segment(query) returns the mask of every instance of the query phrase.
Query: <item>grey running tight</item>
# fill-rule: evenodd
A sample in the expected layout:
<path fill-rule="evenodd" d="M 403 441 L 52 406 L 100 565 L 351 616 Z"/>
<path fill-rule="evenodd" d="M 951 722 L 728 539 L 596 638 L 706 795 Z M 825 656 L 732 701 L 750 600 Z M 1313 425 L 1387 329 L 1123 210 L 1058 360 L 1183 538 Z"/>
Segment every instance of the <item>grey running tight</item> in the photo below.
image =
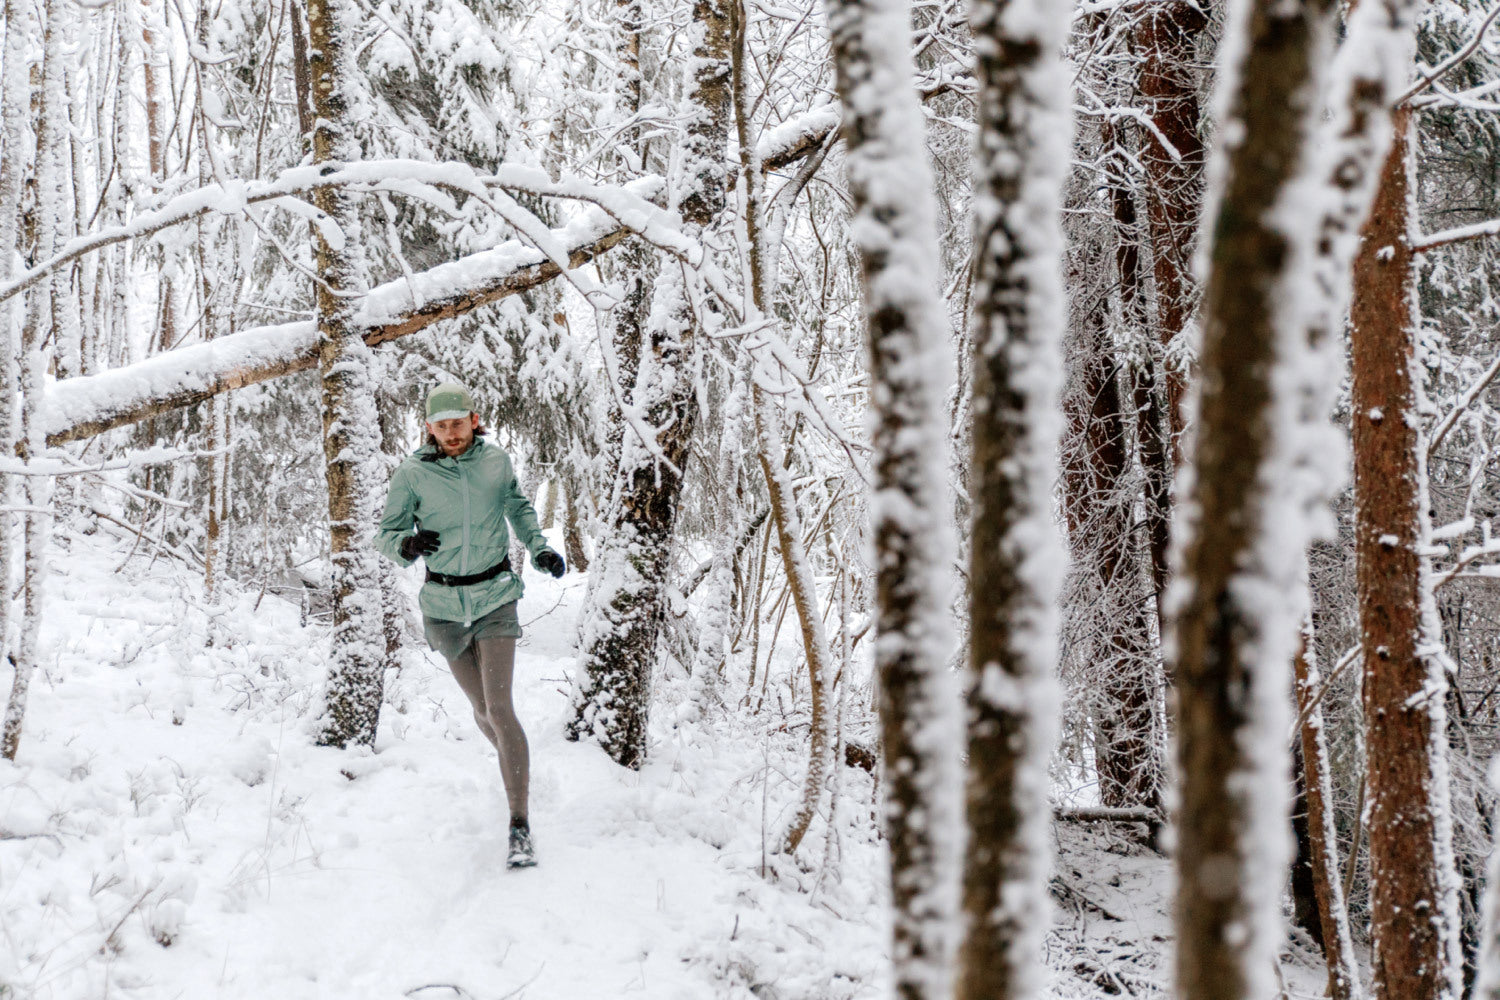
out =
<path fill-rule="evenodd" d="M 475 639 L 457 659 L 449 661 L 450 669 L 473 706 L 475 719 L 481 731 L 498 752 L 501 772 L 512 818 L 527 817 L 529 774 L 529 750 L 526 738 L 512 703 L 512 685 L 516 639 L 507 636 Z"/>

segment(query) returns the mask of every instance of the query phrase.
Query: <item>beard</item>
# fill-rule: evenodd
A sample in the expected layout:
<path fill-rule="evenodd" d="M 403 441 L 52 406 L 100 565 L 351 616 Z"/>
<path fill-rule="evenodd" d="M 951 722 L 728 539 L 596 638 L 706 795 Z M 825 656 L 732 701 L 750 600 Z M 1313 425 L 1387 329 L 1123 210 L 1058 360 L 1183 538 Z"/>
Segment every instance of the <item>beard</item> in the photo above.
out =
<path fill-rule="evenodd" d="M 475 435 L 472 430 L 466 428 L 462 435 L 449 438 L 438 438 L 439 446 L 446 456 L 455 457 L 466 451 L 473 443 Z"/>

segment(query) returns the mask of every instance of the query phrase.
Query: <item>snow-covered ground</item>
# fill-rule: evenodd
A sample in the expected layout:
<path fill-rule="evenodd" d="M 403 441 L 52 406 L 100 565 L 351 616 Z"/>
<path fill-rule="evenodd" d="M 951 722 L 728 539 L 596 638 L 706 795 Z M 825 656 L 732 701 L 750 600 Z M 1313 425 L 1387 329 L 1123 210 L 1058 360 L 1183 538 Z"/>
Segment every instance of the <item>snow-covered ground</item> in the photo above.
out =
<path fill-rule="evenodd" d="M 778 834 L 804 767 L 802 740 L 763 715 L 720 710 L 691 723 L 672 707 L 687 685 L 669 676 L 657 705 L 650 762 L 639 774 L 613 766 L 597 749 L 562 739 L 573 622 L 586 583 L 576 574 L 557 582 L 529 574 L 518 660 L 518 707 L 533 746 L 532 817 L 541 865 L 518 873 L 504 868 L 506 810 L 495 759 L 439 658 L 417 645 L 391 686 L 375 753 L 314 747 L 311 720 L 326 662 L 326 628 L 274 594 L 230 587 L 211 603 L 195 577 L 104 529 L 84 534 L 77 524 L 61 526 L 52 552 L 42 656 L 18 763 L 0 762 L 0 997 L 11 998 L 541 998 L 870 998 L 887 992 L 883 873 L 869 776 L 845 767 L 835 838 L 821 822 L 805 842 L 800 864 L 765 865 L 764 849 Z M 1112 835 L 1062 830 L 1056 932 L 1048 939 L 1054 996 L 1159 995 L 1165 977 L 1167 862 Z"/>

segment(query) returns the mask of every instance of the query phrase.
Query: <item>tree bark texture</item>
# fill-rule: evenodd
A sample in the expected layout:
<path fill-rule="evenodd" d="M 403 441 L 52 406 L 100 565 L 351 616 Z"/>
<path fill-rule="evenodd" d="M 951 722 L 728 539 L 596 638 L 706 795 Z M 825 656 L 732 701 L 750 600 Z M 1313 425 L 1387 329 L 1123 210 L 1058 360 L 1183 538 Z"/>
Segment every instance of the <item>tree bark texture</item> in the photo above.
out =
<path fill-rule="evenodd" d="M 1352 397 L 1355 492 L 1355 536 L 1360 635 L 1364 654 L 1363 694 L 1366 740 L 1373 995 L 1380 1000 L 1433 1000 L 1459 997 L 1461 961 L 1449 797 L 1445 701 L 1447 682 L 1438 634 L 1423 620 L 1425 561 L 1422 556 L 1425 487 L 1415 381 L 1417 320 L 1412 249 L 1413 121 L 1409 108 L 1395 114 L 1395 136 L 1381 170 L 1377 195 L 1355 259 L 1352 304 Z"/>
<path fill-rule="evenodd" d="M 580 523 L 578 485 L 571 481 L 564 481 L 564 518 L 563 529 L 566 563 L 577 572 L 586 572 L 589 567 L 589 559 L 582 540 L 582 527 Z"/>
<path fill-rule="evenodd" d="M 364 287 L 359 251 L 359 222 L 353 199 L 340 188 L 320 188 L 314 195 L 315 204 L 337 228 L 342 240 L 335 244 L 323 228 L 316 229 L 318 364 L 322 380 L 325 468 L 328 490 L 333 602 L 333 653 L 322 742 L 337 746 L 374 742 L 382 696 L 385 653 L 377 558 L 373 545 L 379 424 L 370 377 L 373 359 L 354 317 Z M 358 159 L 359 150 L 349 130 L 349 96 L 355 13 L 349 0 L 307 0 L 310 67 L 316 122 L 312 137 L 313 163 L 347 163 Z"/>
<path fill-rule="evenodd" d="M 959 954 L 957 996 L 962 1000 L 1029 997 L 1038 993 L 1050 863 L 1048 769 L 1055 731 L 1058 640 L 1054 609 L 1063 555 L 1051 516 L 1051 494 L 1056 473 L 1058 386 L 1063 329 L 1061 190 L 1070 151 L 1069 82 L 1058 57 L 1071 13 L 1067 4 L 1035 0 L 980 0 L 969 7 L 976 42 L 978 94 L 974 228 L 972 481 L 973 517 L 970 560 L 970 636 L 967 677 L 968 755 L 966 798 L 969 838 L 963 874 L 964 936 Z"/>
<path fill-rule="evenodd" d="M 636 769 L 645 760 L 652 671 L 655 666 L 683 478 L 697 416 L 696 336 L 700 305 L 696 279 L 679 261 L 664 262 L 654 288 L 631 404 L 644 414 L 647 426 L 659 429 L 653 442 L 640 441 L 637 433 L 627 430 L 606 528 L 606 540 L 596 559 L 599 584 L 591 586 L 585 614 L 569 738 L 593 737 L 618 764 Z M 725 0 L 697 0 L 693 9 L 695 40 L 689 80 L 689 117 L 672 192 L 689 239 L 701 238 L 722 214 L 725 205 L 728 122 L 730 107 L 729 14 Z"/>
<path fill-rule="evenodd" d="M 1279 875 L 1290 861 L 1287 789 L 1290 770 L 1284 735 L 1292 641 L 1302 613 L 1298 605 L 1302 524 L 1287 478 L 1299 430 L 1282 433 L 1298 410 L 1292 388 L 1305 345 L 1281 307 L 1292 294 L 1312 233 L 1299 231 L 1295 185 L 1313 168 L 1310 141 L 1323 98 L 1320 75 L 1333 50 L 1334 0 L 1254 0 L 1248 11 L 1246 52 L 1227 115 L 1238 133 L 1226 147 L 1227 181 L 1211 233 L 1210 267 L 1204 295 L 1201 382 L 1194 451 L 1196 470 L 1181 566 L 1183 595 L 1175 616 L 1180 806 L 1177 864 L 1177 992 L 1185 1000 L 1246 1000 L 1273 995 L 1272 973 L 1282 941 Z"/>

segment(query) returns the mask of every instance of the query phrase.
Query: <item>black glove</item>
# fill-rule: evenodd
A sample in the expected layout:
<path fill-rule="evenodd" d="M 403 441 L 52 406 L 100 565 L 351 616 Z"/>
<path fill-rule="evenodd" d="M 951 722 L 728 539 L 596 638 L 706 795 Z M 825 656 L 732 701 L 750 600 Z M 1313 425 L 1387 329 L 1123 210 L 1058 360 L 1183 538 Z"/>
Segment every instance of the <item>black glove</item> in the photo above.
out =
<path fill-rule="evenodd" d="M 555 551 L 548 548 L 541 551 L 534 558 L 534 564 L 541 571 L 549 573 L 555 578 L 559 578 L 564 575 L 566 568 L 563 558 Z"/>
<path fill-rule="evenodd" d="M 400 544 L 399 550 L 404 559 L 415 560 L 418 555 L 427 556 L 436 552 L 440 546 L 438 532 L 420 528 L 416 533 L 403 538 Z"/>

